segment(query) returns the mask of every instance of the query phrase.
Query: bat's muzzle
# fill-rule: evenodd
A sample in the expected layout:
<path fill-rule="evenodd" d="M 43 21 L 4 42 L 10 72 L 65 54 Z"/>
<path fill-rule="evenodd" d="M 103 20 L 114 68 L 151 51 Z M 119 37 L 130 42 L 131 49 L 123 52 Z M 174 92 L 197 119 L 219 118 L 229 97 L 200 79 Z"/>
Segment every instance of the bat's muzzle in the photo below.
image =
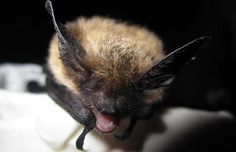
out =
<path fill-rule="evenodd" d="M 109 133 L 113 131 L 117 126 L 119 121 L 115 116 L 107 114 L 104 114 L 98 111 L 94 110 L 94 114 L 96 118 L 96 127 L 100 132 L 105 133 Z"/>

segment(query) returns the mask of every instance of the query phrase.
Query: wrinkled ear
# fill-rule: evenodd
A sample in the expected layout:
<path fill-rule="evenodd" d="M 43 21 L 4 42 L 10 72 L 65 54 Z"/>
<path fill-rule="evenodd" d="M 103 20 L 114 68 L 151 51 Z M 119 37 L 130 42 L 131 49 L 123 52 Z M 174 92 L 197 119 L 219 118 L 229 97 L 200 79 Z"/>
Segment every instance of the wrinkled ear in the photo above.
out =
<path fill-rule="evenodd" d="M 65 66 L 66 66 L 71 69 L 75 72 L 79 74 L 80 74 L 81 78 L 86 76 L 87 75 L 89 70 L 86 67 L 83 62 L 86 52 L 80 44 L 76 41 L 72 35 L 64 25 L 57 21 L 55 17 L 54 12 L 51 1 L 49 0 L 47 0 L 45 4 L 45 7 L 48 12 L 52 18 L 52 21 L 59 40 L 59 50 L 60 58 Z"/>
<path fill-rule="evenodd" d="M 136 86 L 138 90 L 155 89 L 164 86 L 169 85 L 178 73 L 182 68 L 185 65 L 191 62 L 197 58 L 202 51 L 204 51 L 207 46 L 209 46 L 211 38 L 209 37 L 201 37 L 197 39 L 196 39 L 189 43 L 183 46 L 164 57 L 161 61 L 155 64 L 151 69 L 141 76 Z"/>

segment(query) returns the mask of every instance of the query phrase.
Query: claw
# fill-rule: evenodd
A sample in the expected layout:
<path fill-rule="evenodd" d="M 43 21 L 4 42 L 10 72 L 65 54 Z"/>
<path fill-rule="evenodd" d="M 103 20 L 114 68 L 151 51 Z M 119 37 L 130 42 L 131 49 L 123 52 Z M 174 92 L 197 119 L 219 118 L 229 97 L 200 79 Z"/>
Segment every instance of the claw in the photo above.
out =
<path fill-rule="evenodd" d="M 84 141 L 86 134 L 94 128 L 95 127 L 89 126 L 85 126 L 84 130 L 83 131 L 79 137 L 78 138 L 76 142 L 76 145 L 77 149 L 83 150 Z"/>

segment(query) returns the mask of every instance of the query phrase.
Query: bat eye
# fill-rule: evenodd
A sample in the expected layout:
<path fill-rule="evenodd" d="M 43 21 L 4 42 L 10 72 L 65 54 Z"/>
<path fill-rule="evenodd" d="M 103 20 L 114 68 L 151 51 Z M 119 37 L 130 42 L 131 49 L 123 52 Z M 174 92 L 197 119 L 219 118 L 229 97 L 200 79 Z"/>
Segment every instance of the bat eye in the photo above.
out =
<path fill-rule="evenodd" d="M 142 91 L 146 89 L 146 84 L 144 83 L 137 83 L 133 89 L 133 91 L 138 92 L 144 92 Z"/>

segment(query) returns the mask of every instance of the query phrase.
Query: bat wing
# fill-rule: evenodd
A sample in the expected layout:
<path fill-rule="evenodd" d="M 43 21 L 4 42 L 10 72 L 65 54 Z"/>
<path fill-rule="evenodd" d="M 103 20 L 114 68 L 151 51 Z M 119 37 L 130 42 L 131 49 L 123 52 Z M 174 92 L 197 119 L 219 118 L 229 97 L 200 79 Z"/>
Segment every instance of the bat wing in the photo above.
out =
<path fill-rule="evenodd" d="M 96 120 L 92 112 L 85 108 L 79 98 L 65 87 L 65 86 L 59 84 L 55 81 L 53 76 L 50 71 L 46 68 L 44 69 L 46 73 L 47 73 L 46 84 L 47 91 L 50 97 L 66 111 L 77 121 L 84 125 L 85 127 L 83 131 L 80 135 L 76 142 L 76 145 L 78 149 L 83 149 L 84 140 L 87 133 L 95 127 L 95 124 Z"/>

